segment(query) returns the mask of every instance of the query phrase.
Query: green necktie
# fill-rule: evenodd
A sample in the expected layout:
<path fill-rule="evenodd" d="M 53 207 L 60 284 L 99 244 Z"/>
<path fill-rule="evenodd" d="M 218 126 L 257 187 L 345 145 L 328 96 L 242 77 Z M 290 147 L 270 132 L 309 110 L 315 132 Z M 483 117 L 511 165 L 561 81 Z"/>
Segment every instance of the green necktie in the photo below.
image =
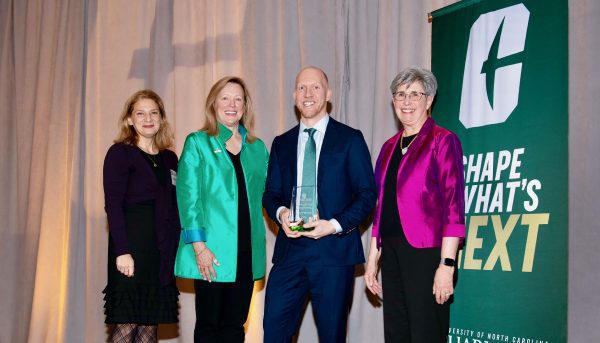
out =
<path fill-rule="evenodd" d="M 305 145 L 302 176 L 302 187 L 308 186 L 312 186 L 312 191 L 309 189 L 304 189 L 304 195 L 310 197 L 315 196 L 316 188 L 316 144 L 314 138 L 314 134 L 317 130 L 313 128 L 308 128 L 303 131 L 308 132 L 308 139 Z M 317 205 L 311 201 L 300 206 L 299 211 L 300 216 L 304 219 L 305 222 L 308 222 L 310 217 L 314 215 L 316 208 L 312 208 Z"/>
<path fill-rule="evenodd" d="M 307 128 L 303 131 L 308 133 L 308 139 L 305 146 L 304 155 L 303 165 L 302 182 L 302 186 L 316 186 L 316 144 L 314 138 L 314 134 L 317 130 L 313 128 Z"/>

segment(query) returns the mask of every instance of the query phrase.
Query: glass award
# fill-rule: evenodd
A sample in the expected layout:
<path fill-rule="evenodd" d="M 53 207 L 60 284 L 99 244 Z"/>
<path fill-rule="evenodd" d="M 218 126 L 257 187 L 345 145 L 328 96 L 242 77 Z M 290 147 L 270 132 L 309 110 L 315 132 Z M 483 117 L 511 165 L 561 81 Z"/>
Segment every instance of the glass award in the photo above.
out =
<path fill-rule="evenodd" d="M 292 193 L 292 198 L 290 208 L 290 229 L 293 231 L 311 231 L 313 228 L 304 229 L 303 224 L 311 222 L 318 218 L 317 211 L 317 201 L 316 186 L 294 186 Z"/>

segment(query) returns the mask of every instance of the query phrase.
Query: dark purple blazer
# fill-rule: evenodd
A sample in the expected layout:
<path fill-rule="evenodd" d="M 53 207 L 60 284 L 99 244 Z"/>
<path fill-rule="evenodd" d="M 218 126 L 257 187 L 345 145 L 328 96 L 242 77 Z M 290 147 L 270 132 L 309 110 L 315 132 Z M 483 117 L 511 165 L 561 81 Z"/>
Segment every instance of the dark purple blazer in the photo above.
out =
<path fill-rule="evenodd" d="M 157 247 L 160 253 L 160 280 L 162 285 L 174 282 L 173 266 L 180 233 L 180 226 L 175 193 L 175 187 L 172 182 L 170 170 L 177 172 L 178 160 L 176 154 L 169 150 L 162 150 L 157 157 L 162 159 L 167 169 L 164 186 L 160 185 L 153 170 L 136 146 L 118 143 L 110 147 L 105 158 L 103 172 L 103 179 L 105 199 L 105 208 L 108 220 L 110 239 L 112 240 L 116 256 L 131 253 L 126 232 L 125 212 L 124 211 L 125 205 L 151 200 L 155 200 L 155 212 Z"/>
<path fill-rule="evenodd" d="M 461 144 L 457 136 L 448 130 L 436 125 L 432 118 L 428 118 L 402 159 L 398 168 L 396 194 L 398 211 L 400 215 L 401 224 L 408 242 L 416 248 L 441 247 L 442 237 L 454 237 L 465 238 L 464 182 Z M 384 143 L 378 158 L 375 169 L 375 180 L 378 193 L 378 201 L 371 235 L 378 238 L 378 247 L 381 243 L 379 233 L 383 188 L 391 157 L 403 132 L 403 129 Z"/>

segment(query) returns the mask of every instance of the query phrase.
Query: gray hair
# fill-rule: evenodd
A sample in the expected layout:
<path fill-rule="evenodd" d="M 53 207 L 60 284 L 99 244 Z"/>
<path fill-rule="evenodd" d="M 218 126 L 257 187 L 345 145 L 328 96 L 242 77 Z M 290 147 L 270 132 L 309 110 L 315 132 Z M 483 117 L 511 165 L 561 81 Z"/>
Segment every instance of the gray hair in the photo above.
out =
<path fill-rule="evenodd" d="M 392 94 L 396 92 L 398 88 L 402 85 L 409 85 L 415 82 L 420 82 L 424 88 L 424 92 L 429 96 L 435 96 L 437 91 L 437 82 L 436 78 L 431 71 L 417 66 L 413 66 L 403 70 L 395 77 L 390 86 Z"/>

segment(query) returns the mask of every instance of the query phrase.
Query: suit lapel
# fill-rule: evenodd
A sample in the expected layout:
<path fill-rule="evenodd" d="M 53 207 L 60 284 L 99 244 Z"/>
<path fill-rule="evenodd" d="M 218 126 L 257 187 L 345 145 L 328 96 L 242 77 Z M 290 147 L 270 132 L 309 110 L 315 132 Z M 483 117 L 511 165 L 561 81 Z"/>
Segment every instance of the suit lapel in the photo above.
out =
<path fill-rule="evenodd" d="M 299 125 L 298 125 L 288 132 L 288 133 L 285 137 L 284 143 L 285 151 L 285 159 L 284 165 L 288 165 L 287 166 L 291 172 L 291 178 L 293 185 L 291 186 L 296 186 L 297 174 L 297 160 L 299 132 Z M 292 187 L 289 187 L 290 192 Z"/>
<path fill-rule="evenodd" d="M 317 184 L 322 184 L 322 180 L 326 165 L 332 162 L 330 158 L 332 154 L 335 150 L 335 146 L 340 142 L 339 136 L 338 126 L 337 128 L 338 123 L 334 119 L 330 117 L 327 126 L 323 142 L 321 148 L 319 156 L 318 167 Z"/>

